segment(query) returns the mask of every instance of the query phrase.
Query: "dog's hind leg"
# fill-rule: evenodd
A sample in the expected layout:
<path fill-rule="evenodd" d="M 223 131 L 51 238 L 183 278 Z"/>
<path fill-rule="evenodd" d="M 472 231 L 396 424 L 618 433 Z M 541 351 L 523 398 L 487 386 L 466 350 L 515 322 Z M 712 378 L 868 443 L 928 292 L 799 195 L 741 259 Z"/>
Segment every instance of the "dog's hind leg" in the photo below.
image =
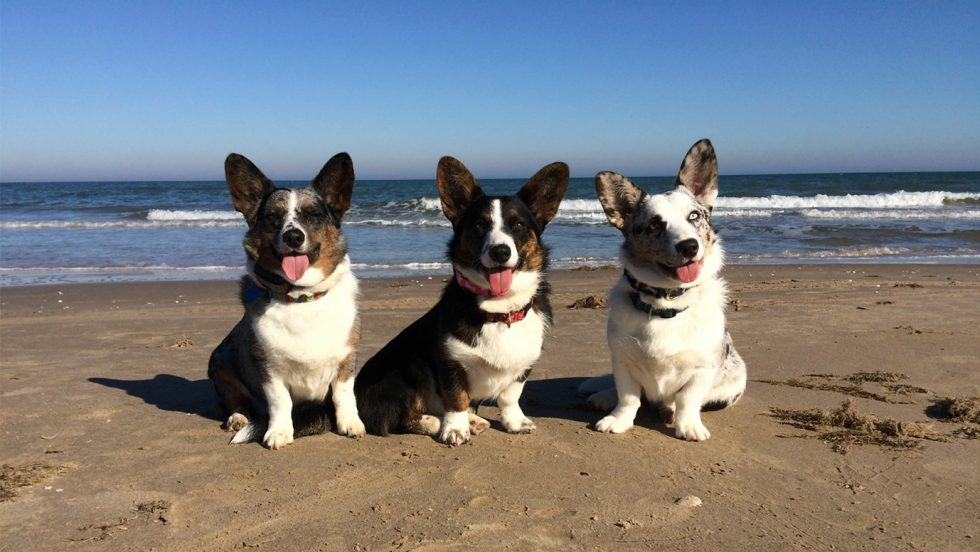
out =
<path fill-rule="evenodd" d="M 730 334 L 726 334 L 725 340 L 723 344 L 723 354 L 722 365 L 717 374 L 711 389 L 705 398 L 702 407 L 702 411 L 720 410 L 734 405 L 741 397 L 745 390 L 747 375 L 746 366 L 743 360 L 735 349 Z"/>
<path fill-rule="evenodd" d="M 213 384 L 217 400 L 227 417 L 222 427 L 227 431 L 237 431 L 246 426 L 253 410 L 253 398 L 243 381 L 239 378 L 235 369 L 233 351 L 223 342 L 212 354 L 209 361 L 208 375 Z"/>
<path fill-rule="evenodd" d="M 579 385 L 576 392 L 581 396 L 590 396 L 602 391 L 609 390 L 614 390 L 615 386 L 614 376 L 610 373 L 602 376 L 588 378 Z M 611 407 L 604 410 L 611 410 Z"/>

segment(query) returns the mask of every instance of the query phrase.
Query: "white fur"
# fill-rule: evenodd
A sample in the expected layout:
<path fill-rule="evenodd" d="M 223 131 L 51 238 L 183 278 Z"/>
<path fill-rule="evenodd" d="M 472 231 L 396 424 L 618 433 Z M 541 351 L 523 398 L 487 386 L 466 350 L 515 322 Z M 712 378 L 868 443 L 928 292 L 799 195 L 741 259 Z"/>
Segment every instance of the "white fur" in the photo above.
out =
<path fill-rule="evenodd" d="M 678 437 L 699 442 L 711 436 L 700 420 L 700 409 L 708 397 L 720 368 L 719 360 L 725 335 L 724 310 L 727 298 L 725 282 L 717 277 L 722 264 L 723 253 L 717 241 L 703 256 L 702 273 L 689 291 L 674 300 L 659 300 L 649 296 L 641 296 L 645 302 L 660 308 L 687 309 L 674 318 L 661 318 L 645 314 L 634 307 L 629 295 L 633 290 L 623 276 L 609 294 L 609 315 L 607 331 L 618 402 L 611 414 L 597 422 L 596 429 L 604 432 L 621 433 L 631 428 L 643 393 L 650 401 L 662 401 L 664 405 L 675 409 L 675 431 Z M 628 270 L 645 283 L 656 285 L 656 281 L 645 280 L 644 276 L 653 277 L 649 271 L 625 263 Z M 595 397 L 597 402 L 608 397 Z"/>
<path fill-rule="evenodd" d="M 491 215 L 492 227 L 486 238 L 481 256 L 481 261 L 485 267 L 496 266 L 496 261 L 492 260 L 490 256 L 490 249 L 495 246 L 500 245 L 508 245 L 510 249 L 510 256 L 506 262 L 501 265 L 511 268 L 517 265 L 519 259 L 516 245 L 512 236 L 505 232 L 503 228 L 504 224 L 501 207 L 501 202 L 498 198 L 491 201 Z"/>
<path fill-rule="evenodd" d="M 309 293 L 326 290 L 327 294 L 318 300 L 304 303 L 291 303 L 272 301 L 264 312 L 252 322 L 255 334 L 266 356 L 265 363 L 270 375 L 270 382 L 264 388 L 269 405 L 270 423 L 264 441 L 271 448 L 279 448 L 292 441 L 293 435 L 291 412 L 293 401 L 324 401 L 331 384 L 334 388 L 334 403 L 337 410 L 338 432 L 351 436 L 364 435 L 364 428 L 357 413 L 353 393 L 353 375 L 348 376 L 346 383 L 338 380 L 340 363 L 352 353 L 350 337 L 357 315 L 358 282 L 351 271 L 349 258 L 345 257 L 332 274 L 317 285 L 293 293 Z"/>

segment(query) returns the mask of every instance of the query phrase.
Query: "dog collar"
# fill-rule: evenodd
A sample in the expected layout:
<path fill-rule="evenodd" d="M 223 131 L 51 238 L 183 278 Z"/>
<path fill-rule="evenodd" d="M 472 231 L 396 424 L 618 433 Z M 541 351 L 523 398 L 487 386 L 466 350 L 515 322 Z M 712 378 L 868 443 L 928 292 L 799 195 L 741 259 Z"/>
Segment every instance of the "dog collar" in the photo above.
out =
<path fill-rule="evenodd" d="M 266 270 L 255 264 L 253 268 L 253 277 L 256 284 L 246 292 L 245 303 L 250 304 L 263 294 L 272 299 L 289 303 L 305 303 L 315 301 L 327 295 L 327 291 L 320 291 L 309 294 L 302 294 L 295 296 L 288 295 L 296 287 L 277 275 Z"/>
<path fill-rule="evenodd" d="M 484 311 L 486 322 L 490 323 L 494 323 L 498 322 L 507 324 L 508 328 L 514 323 L 524 320 L 527 314 L 531 309 L 535 303 L 535 299 L 533 296 L 530 302 L 521 309 L 519 310 L 506 313 L 493 313 Z"/>
<path fill-rule="evenodd" d="M 649 286 L 637 280 L 628 270 L 624 269 L 624 274 L 631 287 L 637 292 L 653 296 L 658 299 L 663 299 L 670 300 L 681 296 L 694 286 L 687 288 L 661 288 Z"/>
<path fill-rule="evenodd" d="M 672 309 L 668 308 L 664 309 L 653 306 L 641 300 L 639 292 L 629 293 L 633 306 L 638 310 L 650 316 L 655 316 L 666 319 L 672 318 L 685 311 L 687 307 L 680 309 Z"/>

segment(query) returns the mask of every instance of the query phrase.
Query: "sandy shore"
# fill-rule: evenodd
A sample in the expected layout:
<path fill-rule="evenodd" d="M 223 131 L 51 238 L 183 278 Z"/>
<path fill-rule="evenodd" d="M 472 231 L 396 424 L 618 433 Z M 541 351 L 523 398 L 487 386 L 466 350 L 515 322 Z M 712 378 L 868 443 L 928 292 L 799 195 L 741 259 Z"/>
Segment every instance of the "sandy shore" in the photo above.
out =
<path fill-rule="evenodd" d="M 604 294 L 619 274 L 610 270 L 553 273 L 557 321 L 521 401 L 539 431 L 514 437 L 495 427 L 464 446 L 451 449 L 423 436 L 367 437 L 356 442 L 331 434 L 302 439 L 276 453 L 257 445 L 227 446 L 205 374 L 208 354 L 240 316 L 232 282 L 92 285 L 18 288 L 0 290 L 0 463 L 0 550 L 91 550 L 296 550 L 483 549 L 546 550 L 716 549 L 975 550 L 980 546 L 980 425 L 935 420 L 934 399 L 980 395 L 980 272 L 979 266 L 831 266 L 743 266 L 726 269 L 733 290 L 729 324 L 752 379 L 745 397 L 734 409 L 704 415 L 713 438 L 700 444 L 680 442 L 647 410 L 628 435 L 603 435 L 588 428 L 600 415 L 587 410 L 573 390 L 584 377 L 608 372 L 604 310 L 565 309 L 578 298 Z M 364 281 L 362 360 L 371 354 L 433 303 L 443 283 L 437 278 Z M 791 410 L 836 408 L 849 398 L 858 415 L 878 416 L 878 426 L 863 418 L 865 432 L 820 425 L 831 418 Z M 496 408 L 483 406 L 479 413 L 496 421 Z M 858 375 L 875 370 L 905 375 Z"/>

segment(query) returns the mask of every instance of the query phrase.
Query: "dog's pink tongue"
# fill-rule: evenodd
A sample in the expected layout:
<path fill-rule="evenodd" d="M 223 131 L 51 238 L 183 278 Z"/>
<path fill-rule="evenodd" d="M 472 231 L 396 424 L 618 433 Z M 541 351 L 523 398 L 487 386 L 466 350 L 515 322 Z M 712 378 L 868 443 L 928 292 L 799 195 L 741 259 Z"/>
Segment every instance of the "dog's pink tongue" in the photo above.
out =
<path fill-rule="evenodd" d="M 696 280 L 700 273 L 701 268 L 700 263 L 693 261 L 685 265 L 677 267 L 675 271 L 677 278 L 683 283 L 690 283 Z"/>
<path fill-rule="evenodd" d="M 287 278 L 293 281 L 298 281 L 303 275 L 309 267 L 309 258 L 305 255 L 292 255 L 283 257 L 281 266 L 283 271 Z"/>
<path fill-rule="evenodd" d="M 502 269 L 496 269 L 489 273 L 489 280 L 491 295 L 495 297 L 505 295 L 512 284 L 513 274 L 513 270 L 509 268 L 504 268 Z"/>

